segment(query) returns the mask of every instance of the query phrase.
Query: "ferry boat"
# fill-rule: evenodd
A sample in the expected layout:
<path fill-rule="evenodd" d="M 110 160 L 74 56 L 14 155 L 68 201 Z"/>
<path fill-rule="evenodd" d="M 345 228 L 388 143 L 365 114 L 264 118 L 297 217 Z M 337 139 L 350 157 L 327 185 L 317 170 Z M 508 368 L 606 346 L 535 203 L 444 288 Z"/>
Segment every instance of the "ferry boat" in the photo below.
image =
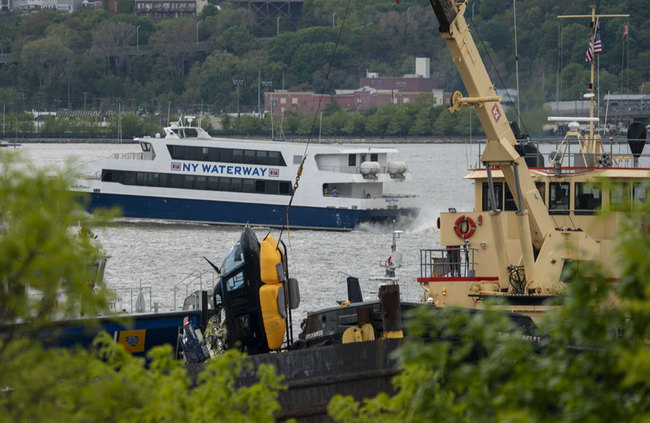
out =
<path fill-rule="evenodd" d="M 474 210 L 458 211 L 452 208 L 439 216 L 440 248 L 421 250 L 419 282 L 424 290 L 422 300 L 441 306 L 450 305 L 478 308 L 488 299 L 499 299 L 508 311 L 523 313 L 535 319 L 549 308 L 548 299 L 561 294 L 565 285 L 561 274 L 570 262 L 599 263 L 619 278 L 615 240 L 620 221 L 637 203 L 646 201 L 650 169 L 638 166 L 646 142 L 647 130 L 642 122 L 633 122 L 627 130 L 629 153 L 616 154 L 612 141 L 606 145 L 595 130 L 593 75 L 586 98 L 592 100 L 588 131 L 581 131 L 577 122 L 571 124 L 565 138 L 546 163 L 535 145 L 513 124 L 508 121 L 475 45 L 464 17 L 467 2 L 442 0 L 431 2 L 440 24 L 440 35 L 446 41 L 468 92 L 468 98 L 457 92 L 452 95 L 451 113 L 465 106 L 474 106 L 487 136 L 487 142 L 481 156 L 482 167 L 471 171 L 467 178 L 474 181 Z M 597 16 L 592 8 L 592 29 Z"/>
<path fill-rule="evenodd" d="M 415 195 L 389 194 L 383 191 L 386 182 L 401 182 L 410 178 L 406 164 L 402 161 L 390 159 L 398 152 L 393 148 L 376 148 L 365 145 L 311 144 L 307 155 L 305 144 L 221 138 L 213 138 L 200 127 L 191 126 L 193 118 L 187 118 L 164 128 L 164 137 L 146 137 L 136 139 L 143 151 L 139 153 L 115 154 L 111 159 L 99 162 L 91 172 L 92 176 L 80 182 L 72 188 L 90 193 L 90 209 L 119 207 L 124 217 L 242 225 L 246 224 L 276 227 L 351 230 L 363 222 L 402 221 L 415 217 L 419 211 Z"/>

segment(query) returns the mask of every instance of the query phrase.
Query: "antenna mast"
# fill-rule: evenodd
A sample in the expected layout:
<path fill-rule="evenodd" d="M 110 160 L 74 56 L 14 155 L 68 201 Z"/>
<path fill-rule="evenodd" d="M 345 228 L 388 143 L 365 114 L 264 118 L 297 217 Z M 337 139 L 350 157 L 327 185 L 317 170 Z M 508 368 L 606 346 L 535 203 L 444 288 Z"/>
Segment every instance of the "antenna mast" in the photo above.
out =
<path fill-rule="evenodd" d="M 629 17 L 629 14 L 596 14 L 596 8 L 595 4 L 591 4 L 591 14 L 585 15 L 559 15 L 557 19 L 584 18 L 591 18 L 590 27 L 592 30 L 590 41 L 590 45 L 593 45 L 600 18 Z M 595 99 L 594 84 L 594 71 L 595 61 L 591 60 L 590 73 L 591 79 L 588 87 L 590 100 L 590 118 L 594 118 L 594 103 Z M 594 122 L 592 119 L 589 123 L 589 136 L 590 152 L 595 152 L 596 146 L 594 131 Z"/>

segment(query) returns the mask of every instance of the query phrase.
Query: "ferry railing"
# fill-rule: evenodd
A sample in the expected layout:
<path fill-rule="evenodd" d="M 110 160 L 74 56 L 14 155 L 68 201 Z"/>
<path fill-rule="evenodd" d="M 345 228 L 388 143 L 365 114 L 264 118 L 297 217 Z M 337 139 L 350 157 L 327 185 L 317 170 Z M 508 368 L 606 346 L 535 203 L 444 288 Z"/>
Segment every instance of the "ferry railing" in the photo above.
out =
<path fill-rule="evenodd" d="M 113 153 L 110 159 L 123 160 L 153 160 L 153 155 L 149 152 L 128 152 L 126 153 Z"/>
<path fill-rule="evenodd" d="M 112 311 L 119 312 L 133 313 L 136 312 L 144 312 L 153 310 L 157 311 L 158 303 L 153 303 L 152 292 L 153 292 L 152 287 L 132 287 L 128 288 L 113 288 L 108 291 L 111 293 L 109 300 L 109 307 Z M 141 290 L 145 299 L 145 307 L 148 303 L 148 309 L 142 310 L 136 310 L 137 298 Z"/>
<path fill-rule="evenodd" d="M 455 277 L 475 277 L 475 254 L 477 249 L 471 248 L 464 246 L 452 247 L 430 249 L 424 249 L 420 250 L 420 278 L 426 278 Z"/>
<path fill-rule="evenodd" d="M 200 272 L 196 270 L 183 277 L 173 288 L 173 310 L 179 309 L 177 306 L 177 292 L 185 290 L 182 300 L 183 301 L 193 292 L 197 290 L 203 290 L 204 286 L 211 289 L 215 286 L 215 272 Z"/>
<path fill-rule="evenodd" d="M 354 167 L 348 166 L 319 166 L 319 169 L 323 171 L 327 171 L 339 173 L 361 174 L 360 167 L 358 166 Z M 380 168 L 379 173 L 384 174 L 388 173 L 386 165 Z"/>

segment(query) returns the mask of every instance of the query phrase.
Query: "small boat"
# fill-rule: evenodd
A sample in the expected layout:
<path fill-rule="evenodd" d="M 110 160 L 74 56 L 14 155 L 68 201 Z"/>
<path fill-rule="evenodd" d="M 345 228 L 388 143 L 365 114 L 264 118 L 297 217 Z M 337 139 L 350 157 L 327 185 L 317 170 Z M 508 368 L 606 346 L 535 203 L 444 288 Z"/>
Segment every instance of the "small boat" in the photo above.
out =
<path fill-rule="evenodd" d="M 9 142 L 2 140 L 0 140 L 0 147 L 4 147 L 9 148 L 9 147 L 14 148 L 16 148 L 22 145 L 21 143 L 13 142 Z"/>
<path fill-rule="evenodd" d="M 418 212 L 418 198 L 412 195 L 385 193 L 383 185 L 388 182 L 401 182 L 409 177 L 407 166 L 403 161 L 389 159 L 398 151 L 393 148 L 378 148 L 362 145 L 311 145 L 307 156 L 305 143 L 259 141 L 243 139 L 213 138 L 200 127 L 192 126 L 193 118 L 187 118 L 164 128 L 164 137 L 136 139 L 143 151 L 139 153 L 115 154 L 112 159 L 99 162 L 88 170 L 89 177 L 79 181 L 71 188 L 91 194 L 90 209 L 119 207 L 126 218 L 144 218 L 235 225 L 259 225 L 278 227 L 343 230 L 352 230 L 362 222 L 404 221 L 414 218 Z"/>

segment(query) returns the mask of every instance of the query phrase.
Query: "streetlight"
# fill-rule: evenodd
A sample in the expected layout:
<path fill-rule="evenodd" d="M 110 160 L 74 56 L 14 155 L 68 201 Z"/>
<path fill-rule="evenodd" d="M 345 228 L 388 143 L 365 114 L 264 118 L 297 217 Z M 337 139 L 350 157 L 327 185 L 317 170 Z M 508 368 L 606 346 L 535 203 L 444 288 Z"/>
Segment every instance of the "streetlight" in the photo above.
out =
<path fill-rule="evenodd" d="M 139 51 L 139 30 L 140 26 L 139 24 L 136 28 L 136 50 Z"/>
<path fill-rule="evenodd" d="M 232 80 L 233 84 L 237 87 L 237 112 L 238 118 L 240 113 L 239 108 L 239 100 L 240 86 L 242 86 L 244 82 L 242 79 L 234 79 Z"/>
<path fill-rule="evenodd" d="M 199 26 L 201 22 L 199 19 L 196 24 L 196 45 L 198 45 L 199 41 Z"/>

